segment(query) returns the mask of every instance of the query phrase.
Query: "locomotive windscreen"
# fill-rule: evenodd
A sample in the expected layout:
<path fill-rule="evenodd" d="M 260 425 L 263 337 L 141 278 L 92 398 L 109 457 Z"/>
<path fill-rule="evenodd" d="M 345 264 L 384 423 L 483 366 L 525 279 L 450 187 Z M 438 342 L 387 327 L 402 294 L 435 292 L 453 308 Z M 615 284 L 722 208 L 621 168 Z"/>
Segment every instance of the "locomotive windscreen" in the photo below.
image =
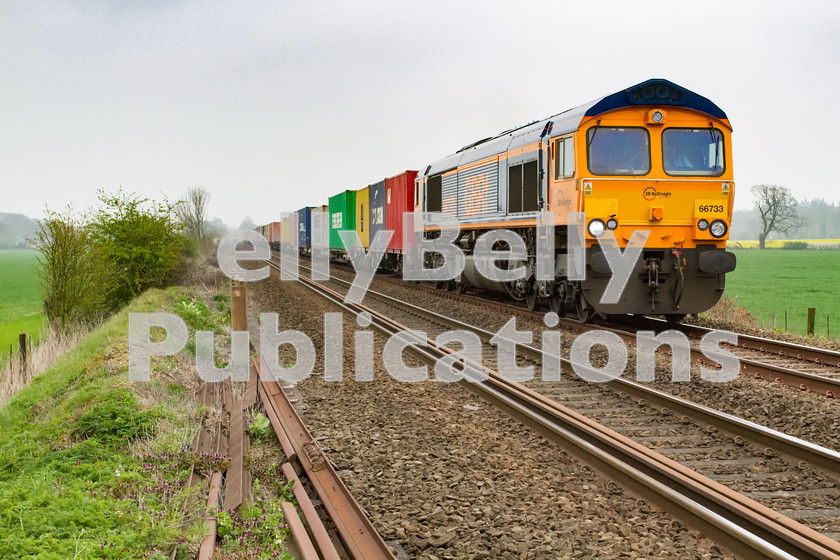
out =
<path fill-rule="evenodd" d="M 705 129 L 694 129 L 670 128 L 663 131 L 662 136 L 664 171 L 670 175 L 699 176 L 717 176 L 723 173 L 724 167 L 724 147 L 722 135 L 719 130 Z"/>
<path fill-rule="evenodd" d="M 643 128 L 627 127 L 623 128 L 598 126 L 589 129 L 587 138 L 588 150 L 588 161 L 590 173 L 597 175 L 645 175 L 651 171 L 650 152 L 650 143 L 648 131 Z"/>

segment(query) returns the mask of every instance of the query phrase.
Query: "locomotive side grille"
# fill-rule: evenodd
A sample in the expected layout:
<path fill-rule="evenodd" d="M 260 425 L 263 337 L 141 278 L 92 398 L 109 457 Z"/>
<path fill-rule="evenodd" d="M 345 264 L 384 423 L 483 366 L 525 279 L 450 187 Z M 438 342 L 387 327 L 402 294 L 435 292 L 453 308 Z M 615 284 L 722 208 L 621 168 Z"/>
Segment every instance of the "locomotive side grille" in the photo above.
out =
<path fill-rule="evenodd" d="M 457 172 L 453 172 L 442 177 L 442 212 L 455 216 L 458 215 L 457 211 L 458 207 L 457 192 Z"/>
<path fill-rule="evenodd" d="M 457 200 L 458 218 L 468 218 L 499 213 L 499 164 L 497 160 L 457 173 Z"/>

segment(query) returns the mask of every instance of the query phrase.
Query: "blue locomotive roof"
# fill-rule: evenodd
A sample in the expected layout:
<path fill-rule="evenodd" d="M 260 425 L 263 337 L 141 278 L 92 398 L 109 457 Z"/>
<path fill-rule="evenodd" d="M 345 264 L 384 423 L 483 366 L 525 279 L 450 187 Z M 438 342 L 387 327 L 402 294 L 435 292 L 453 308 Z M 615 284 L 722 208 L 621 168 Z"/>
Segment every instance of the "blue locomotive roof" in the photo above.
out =
<path fill-rule="evenodd" d="M 683 107 L 706 113 L 717 119 L 727 119 L 726 113 L 708 99 L 665 79 L 651 79 L 626 89 L 607 96 L 593 103 L 586 112 L 586 116 L 594 116 L 614 109 L 636 105 L 671 105 Z"/>
<path fill-rule="evenodd" d="M 474 143 L 465 147 L 453 154 L 435 162 L 428 166 L 425 175 L 435 175 L 484 158 L 535 142 L 543 136 L 548 122 L 552 123 L 550 137 L 577 131 L 583 118 L 596 116 L 615 109 L 637 105 L 667 105 L 683 107 L 699 111 L 718 119 L 727 119 L 726 113 L 708 99 L 665 79 L 651 79 L 623 90 L 549 117 Z"/>

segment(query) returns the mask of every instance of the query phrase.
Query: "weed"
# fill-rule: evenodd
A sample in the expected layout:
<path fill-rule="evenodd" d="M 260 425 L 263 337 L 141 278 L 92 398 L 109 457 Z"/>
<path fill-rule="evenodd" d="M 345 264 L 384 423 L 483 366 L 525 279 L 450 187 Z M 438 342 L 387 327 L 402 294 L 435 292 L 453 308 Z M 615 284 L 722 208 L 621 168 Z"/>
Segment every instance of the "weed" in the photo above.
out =
<path fill-rule="evenodd" d="M 240 508 L 238 512 L 219 511 L 217 515 L 217 529 L 221 544 L 222 553 L 227 558 L 252 558 L 252 552 L 258 552 L 258 558 L 291 559 L 285 545 L 289 532 L 281 507 L 281 503 L 288 500 L 282 496 L 278 498 L 268 498 Z"/>
<path fill-rule="evenodd" d="M 274 431 L 268 418 L 260 412 L 255 417 L 251 425 L 248 427 L 247 432 L 252 438 L 259 440 L 268 437 L 274 437 Z"/>
<path fill-rule="evenodd" d="M 186 391 L 182 386 L 173 383 L 169 383 L 169 390 L 173 395 L 181 397 L 185 395 Z"/>
<path fill-rule="evenodd" d="M 181 298 L 177 300 L 175 306 L 176 312 L 185 322 L 192 331 L 212 331 L 218 333 L 223 333 L 223 328 L 215 319 L 207 306 L 201 301 L 194 298 L 192 299 Z"/>
<path fill-rule="evenodd" d="M 130 442 L 139 437 L 153 432 L 158 415 L 155 411 L 140 411 L 135 394 L 126 389 L 110 392 L 106 400 L 81 416 L 78 421 L 76 431 L 77 435 L 83 437 L 95 437 L 107 444 L 115 444 Z"/>

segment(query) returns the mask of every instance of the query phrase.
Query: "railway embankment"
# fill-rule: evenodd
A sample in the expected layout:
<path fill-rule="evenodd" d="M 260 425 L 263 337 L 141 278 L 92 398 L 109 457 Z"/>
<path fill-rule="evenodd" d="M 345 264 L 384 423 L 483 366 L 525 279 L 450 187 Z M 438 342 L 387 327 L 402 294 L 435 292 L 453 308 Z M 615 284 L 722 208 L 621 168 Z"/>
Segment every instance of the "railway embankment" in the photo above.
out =
<path fill-rule="evenodd" d="M 200 453 L 195 450 L 198 432 L 219 430 L 221 410 L 202 404 L 199 378 L 194 367 L 194 347 L 190 343 L 177 355 L 152 358 L 150 382 L 128 382 L 128 314 L 139 312 L 167 312 L 179 315 L 189 327 L 191 341 L 196 329 L 215 332 L 217 366 L 229 357 L 230 301 L 228 294 L 181 287 L 148 291 L 90 333 L 46 371 L 31 381 L 0 412 L 0 558 L 36 557 L 45 559 L 88 558 L 193 558 L 207 532 L 207 495 L 211 472 L 223 470 L 229 459 L 222 453 Z M 235 514 L 218 514 L 218 546 L 232 557 L 248 548 L 274 550 L 284 559 L 285 526 L 279 502 L 294 500 L 279 469 L 273 435 L 252 409 L 245 412 L 245 428 L 255 427 L 253 443 L 245 458 L 257 483 L 252 503 Z M 272 522 L 258 525 L 254 519 L 265 516 Z M 152 338 L 163 336 L 153 330 Z"/>

